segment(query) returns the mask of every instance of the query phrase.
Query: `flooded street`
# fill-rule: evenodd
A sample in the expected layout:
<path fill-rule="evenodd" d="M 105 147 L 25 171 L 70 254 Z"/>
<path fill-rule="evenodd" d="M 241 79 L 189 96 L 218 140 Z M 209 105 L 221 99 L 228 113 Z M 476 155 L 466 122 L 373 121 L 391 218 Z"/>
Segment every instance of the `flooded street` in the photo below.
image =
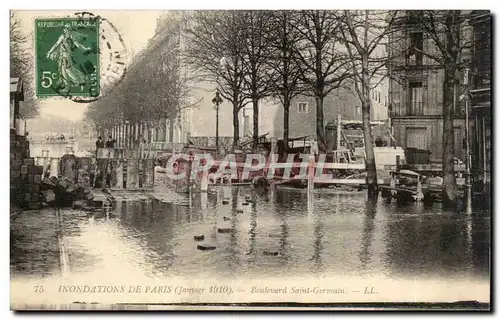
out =
<path fill-rule="evenodd" d="M 344 194 L 316 193 L 308 204 L 306 190 L 278 189 L 271 195 L 255 195 L 250 188 L 241 187 L 225 190 L 221 188 L 208 194 L 196 194 L 191 200 L 185 195 L 163 192 L 164 200 L 160 201 L 150 198 L 146 200 L 120 199 L 115 203 L 110 218 L 97 214 L 93 218 L 82 211 L 62 209 L 62 237 L 67 252 L 69 273 L 97 279 L 114 276 L 159 279 L 172 277 L 228 279 L 280 277 L 324 278 L 333 276 L 352 277 L 378 276 L 409 280 L 455 279 L 485 282 L 489 279 L 490 214 L 476 213 L 471 216 L 453 213 L 443 214 L 439 206 L 431 207 L 415 204 L 400 206 L 394 203 L 387 204 L 380 198 L 377 204 L 367 204 L 364 193 Z M 36 242 L 47 252 L 36 260 L 16 253 L 29 250 L 30 235 L 16 235 L 16 219 L 29 219 L 28 212 L 13 218 L 11 261 L 12 276 L 20 278 L 45 274 L 59 275 L 59 256 L 54 244 Z M 49 221 L 54 209 L 47 209 L 37 214 L 47 222 L 41 230 L 47 231 L 53 223 Z M 216 246 L 215 250 L 203 251 L 196 249 L 199 244 Z M 222 204 L 223 197 L 230 197 L 229 204 Z M 254 198 L 247 206 L 243 204 L 248 197 Z M 194 236 L 202 236 L 204 241 L 195 241 Z M 39 232 L 33 229 L 22 232 Z"/>

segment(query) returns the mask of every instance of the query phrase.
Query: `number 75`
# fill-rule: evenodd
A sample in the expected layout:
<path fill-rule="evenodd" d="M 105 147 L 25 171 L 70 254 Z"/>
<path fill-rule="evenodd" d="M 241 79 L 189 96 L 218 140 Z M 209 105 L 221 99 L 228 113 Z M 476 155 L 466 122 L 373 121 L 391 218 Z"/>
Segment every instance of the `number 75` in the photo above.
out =
<path fill-rule="evenodd" d="M 34 290 L 36 293 L 40 293 L 44 292 L 44 290 L 43 286 L 34 286 Z"/>

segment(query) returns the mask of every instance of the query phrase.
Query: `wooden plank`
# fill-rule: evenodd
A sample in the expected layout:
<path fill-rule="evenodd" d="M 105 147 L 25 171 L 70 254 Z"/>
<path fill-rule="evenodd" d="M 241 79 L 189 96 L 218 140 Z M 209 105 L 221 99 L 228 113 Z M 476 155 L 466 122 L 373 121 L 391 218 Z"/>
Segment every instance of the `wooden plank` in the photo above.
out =
<path fill-rule="evenodd" d="M 113 160 L 113 170 L 112 174 L 111 185 L 114 190 L 119 190 L 123 189 L 123 161 L 119 159 L 115 160 Z"/>
<path fill-rule="evenodd" d="M 417 194 L 417 190 L 416 189 L 412 189 L 401 187 L 397 187 L 383 186 L 379 186 L 380 189 L 384 189 L 392 191 L 402 192 L 414 194 L 416 195 Z"/>
<path fill-rule="evenodd" d="M 144 159 L 143 161 L 142 159 L 143 171 L 143 187 L 149 189 L 153 188 L 154 182 L 154 163 L 152 159 Z"/>
<path fill-rule="evenodd" d="M 362 125 L 363 124 L 362 120 L 341 120 L 341 124 L 343 125 L 356 124 Z M 370 121 L 370 124 L 373 125 L 385 125 L 385 121 L 375 120 L 374 121 Z"/>
<path fill-rule="evenodd" d="M 324 184 L 334 184 L 355 185 L 365 185 L 367 180 L 363 179 L 338 179 L 336 178 L 328 179 L 317 177 L 315 177 L 314 181 L 315 183 Z M 381 185 L 387 183 L 382 179 L 378 179 L 378 184 Z"/>
<path fill-rule="evenodd" d="M 138 188 L 138 184 L 139 164 L 139 160 L 137 159 L 128 159 L 127 162 L 127 175 L 126 188 L 129 190 L 134 190 Z"/>
<path fill-rule="evenodd" d="M 323 169 L 330 169 L 349 170 L 365 170 L 365 164 L 363 163 L 324 163 L 322 166 Z"/>
<path fill-rule="evenodd" d="M 442 171 L 442 165 L 440 164 L 413 164 L 409 167 L 414 171 L 423 171 L 438 172 Z M 465 170 L 465 165 L 455 165 L 454 168 L 455 172 L 464 172 Z"/>

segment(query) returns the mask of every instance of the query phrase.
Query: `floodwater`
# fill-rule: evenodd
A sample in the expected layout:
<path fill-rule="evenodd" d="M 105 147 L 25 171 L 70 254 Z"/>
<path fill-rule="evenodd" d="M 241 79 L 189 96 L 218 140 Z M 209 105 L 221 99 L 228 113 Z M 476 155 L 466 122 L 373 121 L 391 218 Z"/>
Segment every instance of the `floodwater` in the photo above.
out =
<path fill-rule="evenodd" d="M 62 210 L 62 234 L 68 257 L 68 266 L 72 274 L 142 276 L 154 278 L 183 277 L 206 277 L 224 280 L 241 278 L 278 277 L 303 277 L 320 279 L 331 276 L 382 276 L 397 279 L 433 279 L 438 278 L 485 281 L 489 280 L 490 232 L 490 213 L 477 212 L 472 215 L 456 213 L 443 213 L 439 206 L 427 207 L 417 204 L 399 205 L 395 203 L 385 203 L 381 197 L 376 204 L 366 201 L 364 193 L 343 194 L 316 192 L 309 201 L 305 190 L 279 189 L 272 194 L 258 195 L 248 187 L 225 189 L 220 187 L 207 194 L 196 194 L 191 198 L 171 192 L 161 193 L 164 200 L 121 198 L 115 203 L 110 217 L 99 215 L 92 217 L 85 212 L 69 209 Z M 32 232 L 49 232 L 53 224 L 53 209 L 46 209 L 35 216 L 25 213 L 11 220 L 11 269 L 14 276 L 28 276 L 59 273 L 59 257 L 52 239 L 32 244 L 32 238 L 25 234 Z M 32 253 L 25 248 L 43 244 L 43 255 Z M 196 247 L 201 244 L 214 245 L 216 250 L 202 251 Z M 21 230 L 15 226 L 23 221 L 33 229 Z M 195 241 L 194 236 L 202 236 L 204 241 Z M 252 198 L 251 204 L 243 205 L 247 198 Z M 229 204 L 223 204 L 223 198 L 230 198 Z"/>

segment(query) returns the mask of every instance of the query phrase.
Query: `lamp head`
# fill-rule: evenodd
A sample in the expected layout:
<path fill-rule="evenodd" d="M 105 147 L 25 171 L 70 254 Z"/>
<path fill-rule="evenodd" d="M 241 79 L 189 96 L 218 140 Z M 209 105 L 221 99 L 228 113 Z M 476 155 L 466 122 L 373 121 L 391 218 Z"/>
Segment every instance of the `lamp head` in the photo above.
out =
<path fill-rule="evenodd" d="M 215 96 L 212 100 L 212 103 L 218 105 L 222 103 L 223 101 L 221 97 L 220 96 L 220 95 L 219 91 L 216 91 Z"/>

